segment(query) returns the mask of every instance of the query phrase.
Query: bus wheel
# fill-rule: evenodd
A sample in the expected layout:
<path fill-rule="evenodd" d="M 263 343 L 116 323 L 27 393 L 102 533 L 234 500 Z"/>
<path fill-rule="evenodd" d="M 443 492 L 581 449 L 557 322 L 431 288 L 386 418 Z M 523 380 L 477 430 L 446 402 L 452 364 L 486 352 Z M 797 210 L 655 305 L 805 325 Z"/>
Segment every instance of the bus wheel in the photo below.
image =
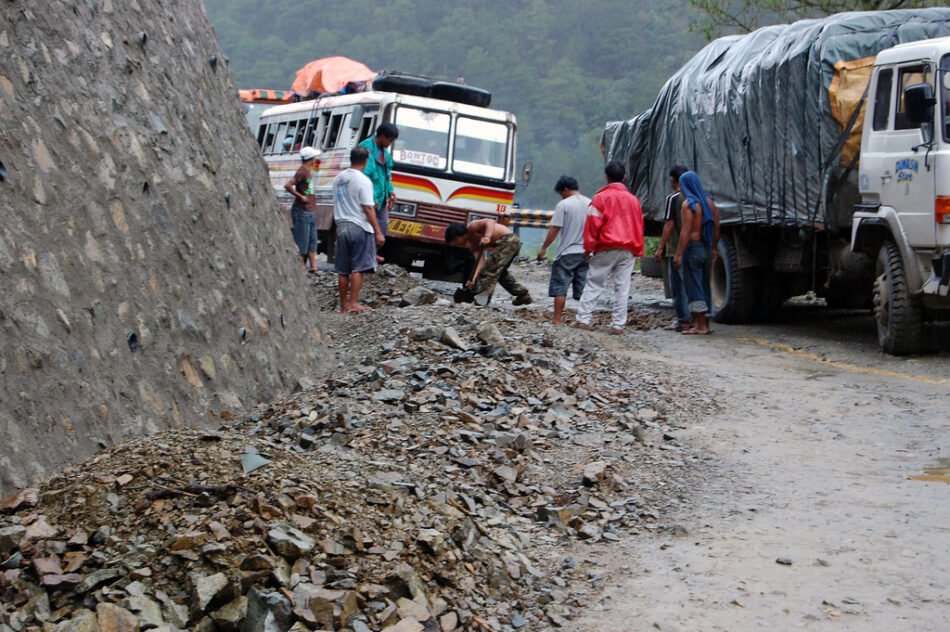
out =
<path fill-rule="evenodd" d="M 912 293 L 909 288 L 900 251 L 893 241 L 886 241 L 879 252 L 876 263 L 876 276 L 873 293 L 874 314 L 877 327 L 879 345 L 884 352 L 895 355 L 913 354 L 920 351 L 922 340 L 922 304 L 920 298 Z"/>

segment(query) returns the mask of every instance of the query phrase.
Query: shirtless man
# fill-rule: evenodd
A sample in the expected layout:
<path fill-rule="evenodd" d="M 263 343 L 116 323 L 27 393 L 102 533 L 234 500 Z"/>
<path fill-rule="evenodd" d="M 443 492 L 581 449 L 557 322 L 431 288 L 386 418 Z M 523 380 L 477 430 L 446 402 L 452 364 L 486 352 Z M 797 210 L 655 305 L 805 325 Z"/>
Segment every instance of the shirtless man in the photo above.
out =
<path fill-rule="evenodd" d="M 480 219 L 472 222 L 466 226 L 459 222 L 448 224 L 445 233 L 445 240 L 448 245 L 470 249 L 477 263 L 471 278 L 464 286 L 478 295 L 485 294 L 489 299 L 494 290 L 496 283 L 500 283 L 507 292 L 514 296 L 513 305 L 531 304 L 532 299 L 527 289 L 513 278 L 508 269 L 520 250 L 521 241 L 511 230 L 492 219 Z M 487 255 L 486 250 L 491 250 L 491 256 Z"/>
<path fill-rule="evenodd" d="M 690 171 L 683 174 L 678 181 L 685 199 L 682 206 L 682 229 L 676 255 L 673 264 L 679 270 L 682 266 L 688 301 L 688 308 L 693 317 L 693 326 L 681 333 L 688 335 L 702 335 L 711 333 L 706 316 L 711 307 L 710 275 L 720 235 L 719 216 L 715 203 L 706 193 L 697 174 Z"/>

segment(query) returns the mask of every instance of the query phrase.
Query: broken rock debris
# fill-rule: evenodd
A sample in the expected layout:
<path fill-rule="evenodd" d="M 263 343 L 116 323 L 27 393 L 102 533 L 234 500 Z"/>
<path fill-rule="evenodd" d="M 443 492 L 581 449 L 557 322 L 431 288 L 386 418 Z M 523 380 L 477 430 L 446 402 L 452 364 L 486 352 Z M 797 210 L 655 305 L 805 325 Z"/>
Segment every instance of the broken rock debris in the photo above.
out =
<path fill-rule="evenodd" d="M 683 447 L 662 445 L 662 428 L 699 410 L 682 402 L 674 409 L 673 380 L 652 366 L 618 359 L 568 330 L 546 331 L 526 320 L 467 305 L 455 306 L 418 291 L 404 301 L 395 290 L 378 311 L 334 317 L 346 325 L 329 328 L 340 362 L 337 370 L 287 401 L 265 405 L 244 414 L 221 414 L 228 423 L 212 432 L 190 428 L 125 442 L 35 488 L 0 501 L 0 629 L 4 632 L 158 630 L 284 631 L 291 630 L 422 631 L 546 629 L 567 624 L 583 593 L 566 587 L 587 581 L 582 564 L 565 564 L 558 546 L 569 541 L 610 541 L 664 528 L 663 513 L 684 500 L 690 455 Z M 388 287 L 401 276 L 376 275 Z"/>

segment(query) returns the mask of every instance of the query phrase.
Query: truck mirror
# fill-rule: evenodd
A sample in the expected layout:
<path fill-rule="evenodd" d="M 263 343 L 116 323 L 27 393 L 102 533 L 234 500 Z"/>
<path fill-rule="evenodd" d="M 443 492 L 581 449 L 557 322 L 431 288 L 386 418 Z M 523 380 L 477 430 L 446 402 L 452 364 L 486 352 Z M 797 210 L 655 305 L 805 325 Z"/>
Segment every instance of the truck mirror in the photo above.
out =
<path fill-rule="evenodd" d="M 932 122 L 934 115 L 933 111 L 936 100 L 933 93 L 933 87 L 929 84 L 925 83 L 908 86 L 903 90 L 905 109 L 908 119 L 914 126 L 920 126 L 924 123 Z"/>
<path fill-rule="evenodd" d="M 362 106 L 358 105 L 353 110 L 351 113 L 348 125 L 350 129 L 356 130 L 360 128 L 363 116 L 364 111 Z"/>
<path fill-rule="evenodd" d="M 530 180 L 533 172 L 533 164 L 530 162 L 525 162 L 523 166 L 521 172 L 521 177 L 523 181 L 527 184 Z"/>

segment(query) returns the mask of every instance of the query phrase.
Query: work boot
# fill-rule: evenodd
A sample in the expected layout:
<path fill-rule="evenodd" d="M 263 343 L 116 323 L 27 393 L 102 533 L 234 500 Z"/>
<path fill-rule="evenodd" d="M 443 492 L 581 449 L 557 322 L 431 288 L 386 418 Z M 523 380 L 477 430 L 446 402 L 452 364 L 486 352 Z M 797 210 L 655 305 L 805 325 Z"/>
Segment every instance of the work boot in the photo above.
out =
<path fill-rule="evenodd" d="M 512 303 L 514 306 L 527 305 L 532 303 L 533 301 L 529 293 L 528 293 L 514 297 Z"/>

